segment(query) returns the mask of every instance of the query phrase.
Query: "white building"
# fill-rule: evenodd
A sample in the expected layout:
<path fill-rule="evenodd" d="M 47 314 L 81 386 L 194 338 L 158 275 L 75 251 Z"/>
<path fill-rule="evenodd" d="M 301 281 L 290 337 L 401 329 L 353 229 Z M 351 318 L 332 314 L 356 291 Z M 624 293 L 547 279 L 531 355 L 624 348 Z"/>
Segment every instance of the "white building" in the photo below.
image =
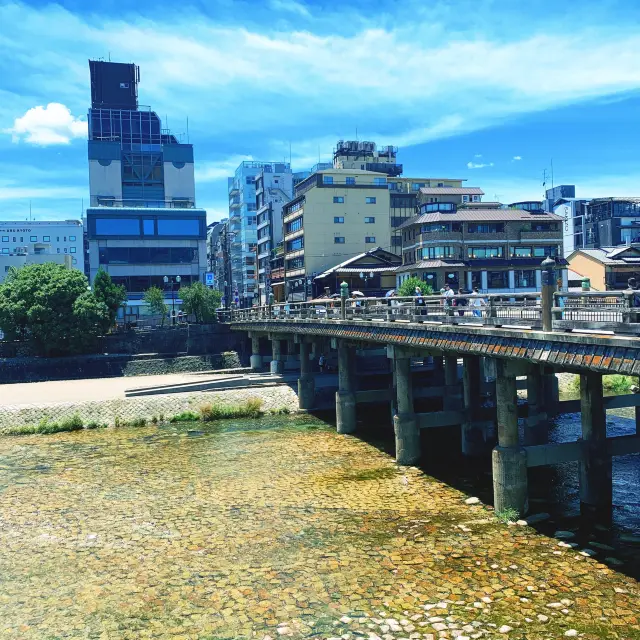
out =
<path fill-rule="evenodd" d="M 83 223 L 79 220 L 68 220 L 64 221 L 16 221 L 0 222 L 0 253 L 3 257 L 2 265 L 7 266 L 21 266 L 26 263 L 48 261 L 64 263 L 64 256 L 69 255 L 69 265 L 84 272 L 83 237 Z M 31 256 L 45 256 L 52 256 L 49 260 L 40 258 L 29 260 Z M 4 277 L 5 268 L 0 270 L 0 276 Z M 53 256 L 62 256 L 54 260 Z"/>

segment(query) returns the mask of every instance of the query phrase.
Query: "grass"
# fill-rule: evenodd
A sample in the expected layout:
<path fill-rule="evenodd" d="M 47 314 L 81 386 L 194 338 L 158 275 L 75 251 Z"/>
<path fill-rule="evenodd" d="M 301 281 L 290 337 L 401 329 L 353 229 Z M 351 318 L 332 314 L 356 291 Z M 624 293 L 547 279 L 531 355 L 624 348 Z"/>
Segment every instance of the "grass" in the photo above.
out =
<path fill-rule="evenodd" d="M 263 414 L 263 401 L 258 398 L 248 398 L 244 404 L 223 406 L 210 404 L 205 404 L 199 407 L 199 419 L 204 422 L 208 422 L 222 419 L 247 417 L 250 418 L 257 418 Z"/>
<path fill-rule="evenodd" d="M 509 522 L 516 522 L 519 518 L 520 514 L 517 510 L 510 508 L 504 510 L 496 512 L 495 514 L 498 520 L 506 525 Z"/>
<path fill-rule="evenodd" d="M 631 393 L 631 387 L 637 383 L 637 379 L 635 377 L 618 374 L 611 375 L 604 375 L 602 379 L 603 381 L 603 390 L 609 394 L 618 395 L 627 394 Z M 576 375 L 568 385 L 570 390 L 578 394 L 580 393 L 580 376 Z"/>

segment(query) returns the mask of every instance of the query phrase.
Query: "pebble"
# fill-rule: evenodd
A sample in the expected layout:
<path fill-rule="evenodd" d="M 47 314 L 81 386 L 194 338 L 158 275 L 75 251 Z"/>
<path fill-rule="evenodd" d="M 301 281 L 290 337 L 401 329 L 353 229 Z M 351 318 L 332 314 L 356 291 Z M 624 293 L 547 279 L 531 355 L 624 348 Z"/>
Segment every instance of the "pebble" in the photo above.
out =
<path fill-rule="evenodd" d="M 527 524 L 531 525 L 548 520 L 551 516 L 547 513 L 539 513 L 537 514 L 533 514 L 529 516 L 525 519 Z"/>
<path fill-rule="evenodd" d="M 480 499 L 477 497 L 470 497 L 465 500 L 465 504 L 470 505 L 480 504 Z"/>
<path fill-rule="evenodd" d="M 498 630 L 499 633 L 507 634 L 508 633 L 511 631 L 512 631 L 512 627 L 511 627 L 507 625 L 502 625 Z"/>
<path fill-rule="evenodd" d="M 537 617 L 538 620 L 543 623 L 547 622 L 549 619 L 549 617 L 545 615 L 541 614 L 538 614 Z"/>
<path fill-rule="evenodd" d="M 554 537 L 558 539 L 571 539 L 575 538 L 575 533 L 568 531 L 559 530 L 554 533 Z"/>
<path fill-rule="evenodd" d="M 583 556 L 592 557 L 597 555 L 597 552 L 591 549 L 587 548 L 585 548 L 578 553 Z"/>
<path fill-rule="evenodd" d="M 564 634 L 565 637 L 573 637 L 578 636 L 578 631 L 573 629 L 568 629 Z"/>
<path fill-rule="evenodd" d="M 606 557 L 605 556 L 604 561 L 615 566 L 620 566 L 624 564 L 624 562 L 614 557 Z"/>

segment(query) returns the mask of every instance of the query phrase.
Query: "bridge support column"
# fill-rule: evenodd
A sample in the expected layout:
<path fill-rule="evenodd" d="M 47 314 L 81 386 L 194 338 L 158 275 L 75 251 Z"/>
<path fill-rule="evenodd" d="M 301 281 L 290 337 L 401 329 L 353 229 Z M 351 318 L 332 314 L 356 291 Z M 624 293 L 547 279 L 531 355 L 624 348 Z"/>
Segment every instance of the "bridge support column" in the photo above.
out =
<path fill-rule="evenodd" d="M 394 364 L 396 383 L 397 412 L 394 418 L 394 427 L 396 451 L 396 462 L 401 465 L 413 465 L 418 463 L 420 459 L 420 432 L 413 404 L 413 392 L 411 376 L 411 359 L 407 357 L 400 357 L 396 356 L 393 360 Z"/>
<path fill-rule="evenodd" d="M 460 390 L 458 382 L 458 360 L 457 356 L 444 356 L 444 369 L 445 385 L 446 389 L 443 401 L 443 410 L 460 410 L 462 403 L 462 399 L 460 396 Z"/>
<path fill-rule="evenodd" d="M 250 357 L 250 366 L 252 371 L 260 371 L 262 368 L 262 357 L 260 354 L 260 338 L 259 334 L 253 333 L 251 336 L 251 343 L 252 353 Z"/>
<path fill-rule="evenodd" d="M 466 411 L 466 420 L 462 427 L 462 451 L 465 456 L 480 456 L 489 453 L 494 443 L 491 440 L 492 425 L 479 421 L 478 414 L 482 404 L 481 385 L 481 364 L 479 356 L 467 356 L 462 359 L 464 364 L 463 375 L 464 406 Z"/>
<path fill-rule="evenodd" d="M 517 395 L 516 376 L 518 372 L 509 362 L 497 360 L 496 395 L 498 432 L 498 445 L 492 452 L 492 463 L 494 499 L 494 507 L 497 512 L 512 509 L 523 515 L 528 511 L 528 495 L 526 453 L 519 443 L 517 409 Z"/>
<path fill-rule="evenodd" d="M 336 410 L 337 432 L 343 434 L 349 434 L 354 432 L 356 428 L 356 403 L 353 388 L 355 357 L 354 349 L 342 340 L 338 342 L 338 367 L 339 387 L 336 393 Z"/>
<path fill-rule="evenodd" d="M 612 504 L 612 459 L 606 452 L 606 411 L 604 407 L 603 398 L 602 375 L 594 373 L 581 374 L 580 381 L 582 435 L 584 446 L 582 459 L 579 465 L 580 491 L 581 511 L 591 516 L 610 516 Z"/>
<path fill-rule="evenodd" d="M 525 423 L 524 440 L 525 445 L 533 445 L 546 444 L 548 440 L 548 428 L 545 398 L 545 378 L 540 367 L 533 365 L 527 376 L 527 392 L 528 416 Z"/>
<path fill-rule="evenodd" d="M 272 348 L 272 359 L 270 365 L 270 372 L 277 374 L 282 374 L 284 370 L 284 363 L 282 353 L 282 342 L 280 338 L 272 336 L 271 338 Z"/>
<path fill-rule="evenodd" d="M 312 370 L 312 363 L 310 359 L 310 343 L 303 340 L 300 344 L 300 377 L 298 380 L 298 394 L 299 410 L 304 411 L 312 409 L 315 404 L 315 376 Z"/>
<path fill-rule="evenodd" d="M 555 416 L 558 410 L 559 394 L 559 382 L 552 367 L 545 367 L 542 374 L 543 381 L 542 388 L 544 395 L 544 404 L 546 411 L 548 417 Z"/>

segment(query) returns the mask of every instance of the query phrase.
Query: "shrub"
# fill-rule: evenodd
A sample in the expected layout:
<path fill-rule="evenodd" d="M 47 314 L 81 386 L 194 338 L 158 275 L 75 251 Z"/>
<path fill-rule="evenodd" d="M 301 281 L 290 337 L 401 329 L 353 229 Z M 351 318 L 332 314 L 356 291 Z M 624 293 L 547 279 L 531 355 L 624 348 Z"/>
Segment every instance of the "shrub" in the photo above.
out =
<path fill-rule="evenodd" d="M 263 406 L 263 400 L 260 398 L 250 398 L 246 400 L 245 406 L 248 417 L 259 417 L 263 412 L 262 408 Z"/>
<path fill-rule="evenodd" d="M 398 296 L 404 297 L 413 296 L 415 293 L 416 286 L 420 287 L 423 295 L 431 295 L 433 292 L 432 286 L 419 278 L 415 277 L 410 277 L 403 282 L 396 292 Z"/>
<path fill-rule="evenodd" d="M 516 522 L 519 518 L 519 514 L 517 510 L 510 508 L 497 512 L 495 514 L 499 521 L 506 524 L 509 522 Z"/>
<path fill-rule="evenodd" d="M 140 417 L 141 418 L 136 418 L 130 422 L 130 426 L 135 427 L 144 427 L 148 424 L 146 418 Z"/>
<path fill-rule="evenodd" d="M 199 421 L 201 416 L 191 411 L 185 411 L 181 413 L 173 416 L 169 420 L 170 423 Z"/>

